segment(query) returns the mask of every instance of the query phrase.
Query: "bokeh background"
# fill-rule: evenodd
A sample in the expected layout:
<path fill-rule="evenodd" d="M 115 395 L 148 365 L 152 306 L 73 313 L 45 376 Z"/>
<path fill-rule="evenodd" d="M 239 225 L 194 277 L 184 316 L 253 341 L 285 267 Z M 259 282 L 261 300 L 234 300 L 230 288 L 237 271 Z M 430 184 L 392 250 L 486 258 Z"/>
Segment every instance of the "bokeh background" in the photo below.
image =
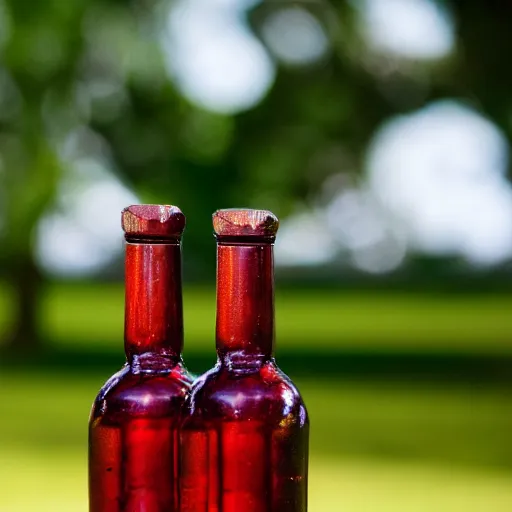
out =
<path fill-rule="evenodd" d="M 512 4 L 506 1 L 362 0 L 340 1 L 186 0 L 0 0 L 0 511 L 87 511 L 86 432 L 90 404 L 101 385 L 123 362 L 123 248 L 119 210 L 134 202 L 177 203 L 189 218 L 184 240 L 186 362 L 193 371 L 202 372 L 214 363 L 215 246 L 211 231 L 211 212 L 220 207 L 245 206 L 272 209 L 282 220 L 276 251 L 278 362 L 300 387 L 312 415 L 310 511 L 501 512 L 512 510 L 512 320 L 512 194 L 510 148 L 512 133 L 512 74 L 510 70 Z"/>

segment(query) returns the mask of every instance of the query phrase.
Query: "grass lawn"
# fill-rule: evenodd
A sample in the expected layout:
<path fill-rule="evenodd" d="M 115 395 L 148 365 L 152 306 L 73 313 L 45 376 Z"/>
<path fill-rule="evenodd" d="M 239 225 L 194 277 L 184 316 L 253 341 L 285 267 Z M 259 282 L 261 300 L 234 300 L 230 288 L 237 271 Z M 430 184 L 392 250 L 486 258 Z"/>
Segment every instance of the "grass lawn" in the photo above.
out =
<path fill-rule="evenodd" d="M 297 380 L 311 415 L 310 512 L 510 512 L 512 508 L 512 393 L 508 386 L 423 382 L 355 381 L 304 377 Z M 277 291 L 277 345 L 292 352 L 307 348 L 329 355 L 338 349 L 365 351 L 369 353 L 409 353 L 512 354 L 511 326 L 512 296 L 433 296 L 336 292 Z M 87 512 L 86 431 L 90 403 L 107 376 L 54 369 L 8 370 L 3 365 L 0 376 L 0 512 L 59 511 Z M 44 337 L 60 347 L 93 348 L 99 355 L 102 349 L 118 350 L 122 361 L 123 315 L 123 287 L 118 285 L 51 285 L 42 304 Z M 184 296 L 187 353 L 214 354 L 215 295 L 212 289 L 187 288 Z M 5 290 L 0 287 L 0 330 L 6 327 L 12 308 Z"/>
<path fill-rule="evenodd" d="M 502 295 L 448 296 L 431 296 L 391 293 L 358 293 L 339 291 L 278 291 L 276 295 L 276 318 L 278 348 L 296 350 L 313 347 L 317 350 L 344 349 L 366 351 L 456 352 L 481 354 L 512 353 L 512 297 Z M 110 285 L 54 285 L 48 288 L 43 304 L 43 327 L 46 337 L 60 344 L 102 345 L 107 344 L 122 346 L 124 308 L 123 286 Z M 214 351 L 215 293 L 213 289 L 186 287 L 184 293 L 186 353 Z M 0 328 L 7 323 L 10 313 L 10 304 L 4 289 L 0 289 Z"/>
<path fill-rule="evenodd" d="M 341 383 L 307 379 L 299 383 L 312 417 L 310 501 L 310 512 L 338 511 L 443 512 L 503 512 L 512 510 L 512 456 L 509 437 L 512 425 L 512 396 L 498 390 L 477 391 L 452 387 L 437 388 L 411 385 L 406 387 L 388 384 Z M 86 429 L 89 406 L 103 378 L 84 375 L 74 376 L 5 372 L 0 378 L 1 441 L 0 456 L 0 511 L 12 512 L 43 511 L 86 511 Z"/>
<path fill-rule="evenodd" d="M 309 512 L 510 512 L 512 508 L 512 480 L 509 475 L 497 473 L 461 470 L 441 469 L 407 463 L 382 462 L 362 459 L 338 461 L 318 458 L 312 458 L 310 470 L 310 489 Z M 0 503 L 0 512 L 83 512 L 87 512 L 86 461 L 84 453 L 76 450 L 67 452 L 11 452 L 2 450 L 0 457 L 0 478 L 3 482 Z"/>

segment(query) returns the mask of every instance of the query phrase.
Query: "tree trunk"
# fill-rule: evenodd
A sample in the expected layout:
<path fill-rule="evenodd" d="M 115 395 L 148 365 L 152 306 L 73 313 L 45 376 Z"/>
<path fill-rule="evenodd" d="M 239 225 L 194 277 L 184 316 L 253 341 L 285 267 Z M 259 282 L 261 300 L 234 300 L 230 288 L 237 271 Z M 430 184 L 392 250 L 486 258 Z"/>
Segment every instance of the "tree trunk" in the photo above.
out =
<path fill-rule="evenodd" d="M 17 263 L 10 276 L 10 282 L 12 286 L 12 291 L 14 295 L 14 320 L 10 330 L 7 335 L 6 349 L 11 352 L 16 352 L 24 356 L 26 356 L 41 349 L 41 339 L 39 318 L 40 306 L 40 298 L 43 281 L 41 274 L 32 259 L 29 258 L 25 260 Z"/>

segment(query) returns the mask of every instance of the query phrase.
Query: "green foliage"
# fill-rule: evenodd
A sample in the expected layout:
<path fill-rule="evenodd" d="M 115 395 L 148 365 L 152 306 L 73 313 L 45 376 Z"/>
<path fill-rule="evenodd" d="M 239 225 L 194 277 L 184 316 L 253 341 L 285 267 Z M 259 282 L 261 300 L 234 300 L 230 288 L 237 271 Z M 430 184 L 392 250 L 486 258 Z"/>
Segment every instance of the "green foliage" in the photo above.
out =
<path fill-rule="evenodd" d="M 199 278 L 212 273 L 214 260 L 211 248 L 211 212 L 220 207 L 246 206 L 272 209 L 283 218 L 303 204 L 314 205 L 327 178 L 340 172 L 359 174 L 367 145 L 377 126 L 394 114 L 415 109 L 438 97 L 455 97 L 473 102 L 510 136 L 509 93 L 512 79 L 501 58 L 512 50 L 507 21 L 511 7 L 471 2 L 443 2 L 453 14 L 458 36 L 458 52 L 436 65 L 413 63 L 370 54 L 357 27 L 358 19 L 354 1 L 299 3 L 322 23 L 329 45 L 328 53 L 315 63 L 302 66 L 288 66 L 275 60 L 276 78 L 266 97 L 254 109 L 229 116 L 208 112 L 184 99 L 167 70 L 160 38 L 172 5 L 171 1 L 55 0 L 34 3 L 30 0 L 4 0 L 0 5 L 0 236 L 2 245 L 0 273 L 13 275 L 21 284 L 22 277 L 11 273 L 18 266 L 33 266 L 33 235 L 41 215 L 54 205 L 59 181 L 72 165 L 61 152 L 68 134 L 84 126 L 102 137 L 116 173 L 147 202 L 177 203 L 189 216 L 185 272 Z M 264 21 L 284 4 L 270 1 L 255 4 L 247 17 L 255 36 L 262 36 Z M 34 293 L 26 287 L 25 300 Z M 500 53 L 492 41 L 500 41 Z"/>
<path fill-rule="evenodd" d="M 329 53 L 316 63 L 296 68 L 278 64 L 277 78 L 267 97 L 253 110 L 230 116 L 209 113 L 183 99 L 166 71 L 160 40 L 170 2 L 57 1 L 38 2 L 36 6 L 28 0 L 3 0 L 3 69 L 19 102 L 19 109 L 0 125 L 1 154 L 6 172 L 17 177 L 2 180 L 4 196 L 8 198 L 9 214 L 4 213 L 3 224 L 25 240 L 16 242 L 21 251 L 30 252 L 30 239 L 39 215 L 52 205 L 60 174 L 71 164 L 58 157 L 58 147 L 68 131 L 84 124 L 104 137 L 114 157 L 116 171 L 147 200 L 178 203 L 190 215 L 189 259 L 202 265 L 209 240 L 211 212 L 219 206 L 247 205 L 271 208 L 283 217 L 292 212 L 298 203 L 312 202 L 327 176 L 343 171 L 358 172 L 368 141 L 376 127 L 393 113 L 418 107 L 442 93 L 460 97 L 459 79 L 462 75 L 467 96 L 481 98 L 480 104 L 509 132 L 511 127 L 493 106 L 506 98 L 493 92 L 503 90 L 503 81 L 498 78 L 497 60 L 485 58 L 487 31 L 504 29 L 500 9 L 446 2 L 452 12 L 465 47 L 464 60 L 457 54 L 444 66 L 429 66 L 419 74 L 414 66 L 390 75 L 382 74 L 365 47 L 357 28 L 357 14 L 351 2 L 299 4 L 320 20 L 330 43 Z M 248 17 L 255 34 L 260 36 L 265 20 L 283 5 L 265 1 L 253 8 Z M 117 93 L 98 92 L 98 84 L 116 89 Z M 399 96 L 387 94 L 390 89 L 407 91 Z M 430 85 L 426 88 L 419 77 L 423 73 Z M 414 92 L 419 87 L 426 92 L 419 95 Z"/>

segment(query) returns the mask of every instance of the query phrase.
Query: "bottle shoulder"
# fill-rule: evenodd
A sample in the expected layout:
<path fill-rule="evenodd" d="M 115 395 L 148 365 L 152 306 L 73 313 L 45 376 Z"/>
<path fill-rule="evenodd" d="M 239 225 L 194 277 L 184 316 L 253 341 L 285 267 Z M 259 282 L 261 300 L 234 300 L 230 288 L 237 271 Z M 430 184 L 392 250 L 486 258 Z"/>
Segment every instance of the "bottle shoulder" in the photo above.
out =
<path fill-rule="evenodd" d="M 152 372 L 136 371 L 127 364 L 107 381 L 98 394 L 94 402 L 91 414 L 91 421 L 101 418 L 108 420 L 116 421 L 126 417 L 162 417 L 172 414 L 177 414 L 183 403 L 192 383 L 192 377 L 182 363 L 178 363 L 168 371 L 162 372 Z"/>
<path fill-rule="evenodd" d="M 258 371 L 244 372 L 237 372 L 219 365 L 197 379 L 192 388 L 187 403 L 186 411 L 190 417 L 203 418 L 223 418 L 227 420 L 265 419 L 266 421 L 280 423 L 282 419 L 290 416 L 297 417 L 301 423 L 308 423 L 307 411 L 303 400 L 297 388 L 293 383 L 277 366 L 272 360 L 262 365 Z"/>

